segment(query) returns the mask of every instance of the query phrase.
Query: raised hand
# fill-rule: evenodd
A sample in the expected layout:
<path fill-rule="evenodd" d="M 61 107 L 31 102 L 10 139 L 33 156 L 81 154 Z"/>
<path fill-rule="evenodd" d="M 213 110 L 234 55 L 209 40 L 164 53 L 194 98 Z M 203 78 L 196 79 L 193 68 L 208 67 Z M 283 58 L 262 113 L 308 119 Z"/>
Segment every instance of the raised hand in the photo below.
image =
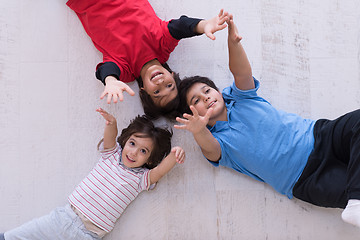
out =
<path fill-rule="evenodd" d="M 106 81 L 105 89 L 104 90 L 99 99 L 103 99 L 107 94 L 107 103 L 110 104 L 112 99 L 115 104 L 119 101 L 123 101 L 123 92 L 126 91 L 129 95 L 134 96 L 135 92 L 126 84 L 125 83 L 118 80 L 114 77 L 112 76 L 108 76 L 105 81 Z"/>
<path fill-rule="evenodd" d="M 175 154 L 176 162 L 180 164 L 182 164 L 184 162 L 185 158 L 185 152 L 181 147 L 177 146 L 171 149 L 171 153 Z"/>
<path fill-rule="evenodd" d="M 193 105 L 192 106 L 191 104 L 190 109 L 192 111 L 192 115 L 187 113 L 183 114 L 183 118 L 177 117 L 175 120 L 183 125 L 174 125 L 175 128 L 180 129 L 185 129 L 195 134 L 199 133 L 201 131 L 206 128 L 206 126 L 208 123 L 213 110 L 213 108 L 209 108 L 204 116 L 200 116 L 197 111 Z"/>
<path fill-rule="evenodd" d="M 109 149 L 113 148 L 116 144 L 116 139 L 118 131 L 117 128 L 117 123 L 115 117 L 107 112 L 101 108 L 96 109 L 96 111 L 100 113 L 102 117 L 106 120 L 106 125 L 104 130 L 103 145 L 104 149 Z"/>
<path fill-rule="evenodd" d="M 226 24 L 224 24 L 228 19 L 228 13 L 221 9 L 219 13 L 216 17 L 206 20 L 201 21 L 198 25 L 198 32 L 201 33 L 205 33 L 207 37 L 208 37 L 213 40 L 215 40 L 216 39 L 214 35 L 214 33 L 225 28 L 226 28 Z"/>
<path fill-rule="evenodd" d="M 228 15 L 228 20 L 226 21 L 228 25 L 228 37 L 229 41 L 231 41 L 235 43 L 237 43 L 242 40 L 242 37 L 239 35 L 238 30 L 233 20 L 233 15 L 231 14 Z"/>
<path fill-rule="evenodd" d="M 115 123 L 116 121 L 115 117 L 107 112 L 101 108 L 99 108 L 95 110 L 100 113 L 102 117 L 106 120 L 106 123 L 107 125 Z"/>

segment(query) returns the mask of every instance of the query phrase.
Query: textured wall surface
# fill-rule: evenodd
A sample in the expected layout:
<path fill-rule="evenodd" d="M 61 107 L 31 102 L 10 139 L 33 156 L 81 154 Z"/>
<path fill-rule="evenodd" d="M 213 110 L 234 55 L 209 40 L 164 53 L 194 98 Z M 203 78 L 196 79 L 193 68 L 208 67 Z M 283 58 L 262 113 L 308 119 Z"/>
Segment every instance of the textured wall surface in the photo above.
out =
<path fill-rule="evenodd" d="M 101 106 L 117 116 L 119 129 L 128 125 L 130 119 L 143 111 L 137 94 L 133 98 L 126 94 L 124 103 L 108 105 L 99 99 L 104 86 L 94 78 L 94 68 L 102 58 L 84 31 L 75 14 L 66 7 L 65 1 L 57 0 L 0 0 L 0 232 L 8 230 L 36 217 L 44 215 L 54 208 L 66 204 L 67 197 L 81 180 L 91 169 L 99 158 L 96 146 L 103 133 L 104 121 L 94 110 Z M 298 0 L 294 1 L 276 0 L 226 0 L 222 1 L 206 0 L 149 0 L 160 18 L 168 20 L 184 14 L 195 17 L 209 18 L 217 14 L 220 8 L 224 8 L 233 14 L 253 69 L 253 73 L 261 82 L 260 94 L 269 100 L 275 107 L 309 118 L 333 118 L 360 107 L 359 47 L 360 43 L 360 2 L 356 0 Z M 225 168 L 214 168 L 204 159 L 190 133 L 174 130 L 173 143 L 182 146 L 187 152 L 186 164 L 176 166 L 168 175 L 161 180 L 155 190 L 142 193 L 126 210 L 113 231 L 105 239 L 246 239 L 253 240 L 312 239 L 343 240 L 358 239 L 360 230 L 341 221 L 339 209 L 319 208 L 295 199 L 290 200 L 276 192 L 268 186 Z M 170 57 L 169 65 L 183 77 L 197 74 L 211 77 L 221 89 L 232 83 L 231 75 L 228 69 L 227 30 L 215 34 L 217 38 L 214 42 L 204 36 L 183 40 Z M 131 87 L 137 92 L 137 84 L 132 82 Z"/>

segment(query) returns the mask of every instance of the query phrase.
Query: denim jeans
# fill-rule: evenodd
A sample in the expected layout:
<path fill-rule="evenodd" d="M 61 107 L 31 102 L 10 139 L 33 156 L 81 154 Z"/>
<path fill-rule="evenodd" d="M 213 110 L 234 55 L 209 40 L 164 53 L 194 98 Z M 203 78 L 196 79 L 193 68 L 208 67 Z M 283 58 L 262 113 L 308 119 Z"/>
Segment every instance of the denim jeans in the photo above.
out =
<path fill-rule="evenodd" d="M 66 240 L 74 239 L 79 240 L 101 240 L 96 234 L 91 232 L 87 230 L 78 215 L 77 216 L 71 208 L 69 204 L 64 207 L 59 207 L 54 210 L 49 214 L 26 223 L 21 226 L 9 231 L 5 232 L 5 239 L 8 240 Z"/>

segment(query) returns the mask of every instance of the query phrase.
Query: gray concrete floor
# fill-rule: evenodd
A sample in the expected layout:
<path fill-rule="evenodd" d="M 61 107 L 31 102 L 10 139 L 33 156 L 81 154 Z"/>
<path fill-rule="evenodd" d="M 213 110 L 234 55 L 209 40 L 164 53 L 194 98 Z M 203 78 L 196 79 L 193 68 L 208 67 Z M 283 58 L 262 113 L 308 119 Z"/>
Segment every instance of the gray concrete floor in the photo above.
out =
<path fill-rule="evenodd" d="M 65 6 L 65 1 L 55 0 L 16 0 L 10 1 L 0 0 L 0 183 L 0 232 L 6 231 L 36 217 L 44 215 L 54 208 L 66 204 L 67 197 L 98 160 L 96 145 L 103 133 L 104 122 L 94 110 L 101 106 L 117 116 L 119 129 L 128 125 L 130 119 L 143 111 L 137 93 L 135 97 L 126 96 L 123 103 L 109 106 L 99 98 L 104 86 L 94 78 L 95 65 L 103 58 L 92 44 L 74 13 Z M 333 118 L 360 107 L 359 45 L 360 34 L 360 2 L 356 0 L 285 1 L 281 0 L 220 1 L 208 0 L 190 1 L 149 0 L 160 18 L 168 20 L 184 14 L 194 17 L 209 18 L 217 14 L 221 7 L 233 13 L 253 70 L 253 74 L 262 82 L 260 94 L 269 100 L 275 107 L 311 118 Z M 319 208 L 295 199 L 290 200 L 263 184 L 226 168 L 214 168 L 203 158 L 190 133 L 174 130 L 173 143 L 183 146 L 187 153 L 186 164 L 176 166 L 167 176 L 162 179 L 155 190 L 142 194 L 130 205 L 117 223 L 116 228 L 104 239 L 267 239 L 271 240 L 292 239 L 319 240 L 357 239 L 360 233 L 358 229 L 342 222 L 340 215 L 342 210 Z M 183 77 L 197 74 L 212 78 L 221 89 L 232 83 L 231 75 L 228 69 L 227 30 L 216 33 L 217 41 L 211 41 L 204 36 L 183 40 L 170 57 L 169 65 Z M 137 84 L 132 82 L 131 87 L 137 92 Z"/>

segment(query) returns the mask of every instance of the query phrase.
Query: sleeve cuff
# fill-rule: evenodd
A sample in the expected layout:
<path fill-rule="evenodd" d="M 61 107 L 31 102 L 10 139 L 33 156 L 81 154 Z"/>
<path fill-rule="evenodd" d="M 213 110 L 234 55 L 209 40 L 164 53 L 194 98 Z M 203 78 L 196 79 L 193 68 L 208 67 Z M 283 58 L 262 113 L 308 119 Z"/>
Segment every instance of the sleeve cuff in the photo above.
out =
<path fill-rule="evenodd" d="M 97 146 L 97 150 L 101 153 L 103 153 L 110 152 L 114 150 L 118 147 L 118 143 L 115 144 L 114 147 L 108 149 L 104 149 L 103 143 L 104 139 L 102 138 L 99 142 Z"/>
<path fill-rule="evenodd" d="M 113 62 L 106 62 L 99 64 L 97 67 L 96 73 L 95 74 L 97 79 L 99 79 L 105 86 L 105 78 L 108 76 L 113 76 L 119 80 L 121 71 L 120 72 L 120 68 Z"/>
<path fill-rule="evenodd" d="M 178 40 L 195 36 L 201 35 L 201 34 L 194 31 L 194 30 L 196 26 L 202 19 L 192 18 L 190 18 L 184 15 L 178 19 L 174 19 L 169 22 L 168 27 L 169 31 L 172 36 L 173 37 Z"/>

